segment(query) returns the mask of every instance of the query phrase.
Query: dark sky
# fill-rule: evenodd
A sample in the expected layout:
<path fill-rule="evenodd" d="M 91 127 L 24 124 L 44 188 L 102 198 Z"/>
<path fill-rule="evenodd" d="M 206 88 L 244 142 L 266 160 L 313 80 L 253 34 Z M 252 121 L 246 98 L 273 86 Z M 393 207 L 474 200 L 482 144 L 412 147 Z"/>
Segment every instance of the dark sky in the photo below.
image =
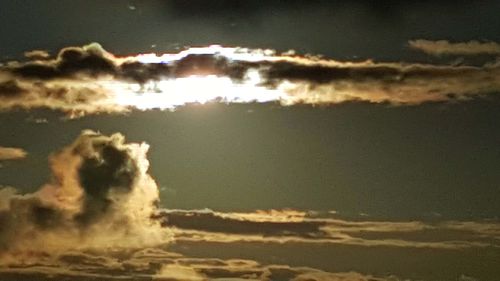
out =
<path fill-rule="evenodd" d="M 500 281 L 500 125 L 500 1 L 385 1 L 241 0 L 97 1 L 16 0 L 0 2 L 0 280 L 166 280 L 247 280 L 261 280 Z M 143 101 L 156 94 L 154 101 L 177 99 L 176 84 L 163 90 L 157 84 L 184 81 L 195 89 L 217 94 L 226 89 L 203 88 L 203 76 L 212 72 L 242 88 L 251 70 L 260 75 L 262 85 L 251 90 L 275 90 L 287 82 L 320 102 L 307 104 L 307 99 L 287 107 L 275 102 L 189 104 L 172 110 L 139 110 L 140 101 L 125 113 L 117 97 L 134 97 Z M 297 56 L 268 56 L 260 61 L 240 60 L 216 54 L 187 55 L 170 62 L 143 62 L 132 56 L 144 52 L 176 53 L 191 46 L 206 46 L 211 44 L 296 51 Z M 143 149 L 129 142 L 149 144 L 150 177 L 144 168 Z M 101 109 L 92 101 L 112 101 Z M 47 59 L 44 52 L 24 53 L 33 50 L 48 51 L 54 59 Z M 110 54 L 132 57 L 125 63 Z M 305 55 L 323 55 L 324 61 Z"/>
<path fill-rule="evenodd" d="M 407 48 L 407 41 L 413 39 L 462 41 L 479 40 L 500 41 L 500 20 L 498 16 L 500 5 L 498 1 L 337 1 L 311 1 L 301 0 L 281 1 L 277 0 L 263 1 L 220 0 L 210 1 L 197 0 L 191 1 L 79 1 L 63 2 L 51 0 L 45 1 L 24 0 L 20 1 L 2 1 L 0 13 L 0 54 L 4 57 L 20 57 L 25 50 L 40 49 L 55 51 L 63 47 L 98 42 L 113 53 L 124 54 L 151 51 L 170 51 L 178 47 L 215 44 L 284 50 L 294 49 L 300 53 L 322 54 L 329 57 L 346 60 L 355 58 L 397 61 L 408 58 L 415 58 L 415 53 Z"/>
<path fill-rule="evenodd" d="M 25 161 L 5 163 L 0 170 L 1 183 L 34 190 L 47 179 L 47 155 L 75 138 L 81 129 L 90 128 L 107 133 L 120 132 L 135 141 L 145 141 L 151 144 L 152 173 L 163 188 L 162 195 L 163 205 L 174 208 L 209 208 L 225 210 L 283 208 L 334 210 L 354 215 L 361 212 L 384 217 L 431 217 L 437 214 L 452 218 L 497 217 L 500 213 L 497 202 L 500 198 L 500 131 L 495 120 L 500 120 L 499 99 L 493 95 L 471 101 L 398 107 L 354 102 L 328 107 L 295 106 L 284 108 L 274 105 L 215 105 L 183 108 L 173 113 L 159 111 L 119 115 L 88 117 L 71 121 L 61 121 L 56 113 L 41 111 L 4 113 L 0 115 L 2 145 L 24 147 L 30 155 Z M 155 51 L 169 51 L 189 45 L 221 44 L 284 50 L 293 49 L 300 53 L 322 54 L 333 59 L 347 60 L 355 58 L 397 61 L 433 60 L 408 48 L 408 40 L 420 39 L 460 41 L 477 40 L 500 41 L 499 1 L 422 2 L 374 1 L 222 1 L 105 1 L 4 1 L 0 10 L 0 54 L 4 59 L 20 57 L 25 50 L 40 49 L 55 53 L 60 47 L 98 42 L 110 51 L 119 54 Z M 49 119 L 48 125 L 29 122 L 40 117 Z"/>

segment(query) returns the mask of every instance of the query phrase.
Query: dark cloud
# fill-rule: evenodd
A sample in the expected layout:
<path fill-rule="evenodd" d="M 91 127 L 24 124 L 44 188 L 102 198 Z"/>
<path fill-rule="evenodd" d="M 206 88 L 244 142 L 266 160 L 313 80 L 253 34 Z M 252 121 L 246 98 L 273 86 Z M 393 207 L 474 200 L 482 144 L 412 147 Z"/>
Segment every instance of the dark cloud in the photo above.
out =
<path fill-rule="evenodd" d="M 160 63 L 150 64 L 146 64 L 135 61 L 130 62 L 125 62 L 121 65 L 120 72 L 120 77 L 132 81 L 142 84 L 152 80 L 159 80 L 165 77 L 171 76 L 172 69 L 170 65 Z"/>
<path fill-rule="evenodd" d="M 0 96 L 3 100 L 7 100 L 10 98 L 17 98 L 26 92 L 25 91 L 24 89 L 20 87 L 16 80 L 6 80 L 8 81 L 0 82 Z"/>
<path fill-rule="evenodd" d="M 108 53 L 98 44 L 94 43 L 81 48 L 77 47 L 70 47 L 62 49 L 54 60 L 48 60 L 44 62 L 38 61 L 25 63 L 19 66 L 13 66 L 11 69 L 12 73 L 27 78 L 45 79 L 64 78 L 70 77 L 78 73 L 82 73 L 94 77 L 105 74 L 111 74 L 115 72 L 115 65 L 112 56 Z"/>
<path fill-rule="evenodd" d="M 75 217 L 79 222 L 85 225 L 92 222 L 108 212 L 113 202 L 109 197 L 111 192 L 115 192 L 116 196 L 127 195 L 132 191 L 136 182 L 139 171 L 136 161 L 126 149 L 116 147 L 112 140 L 104 139 L 92 143 L 92 149 L 95 153 L 84 158 L 78 172 L 80 184 L 84 191 L 83 206 L 83 211 Z M 75 147 L 74 152 L 79 155 L 80 147 Z"/>
<path fill-rule="evenodd" d="M 105 253 L 88 251 L 86 252 L 72 251 L 51 255 L 54 257 L 43 259 L 37 263 L 27 263 L 22 266 L 0 266 L 0 278 L 5 281 L 22 279 L 35 280 L 164 280 L 175 281 L 198 280 L 261 280 L 265 281 L 278 280 L 322 280 L 355 281 L 395 281 L 404 280 L 392 275 L 382 276 L 376 276 L 354 272 L 331 272 L 313 268 L 276 264 L 262 264 L 255 260 L 239 259 L 197 258 L 184 256 L 180 254 L 159 249 L 146 249 L 141 250 L 123 251 L 118 250 L 112 255 L 106 255 Z"/>

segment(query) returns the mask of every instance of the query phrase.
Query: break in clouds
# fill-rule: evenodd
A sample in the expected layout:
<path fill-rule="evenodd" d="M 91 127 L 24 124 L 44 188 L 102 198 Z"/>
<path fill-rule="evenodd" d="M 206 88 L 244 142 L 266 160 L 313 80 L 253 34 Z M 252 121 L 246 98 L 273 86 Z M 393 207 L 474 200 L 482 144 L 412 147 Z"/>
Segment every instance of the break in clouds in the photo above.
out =
<path fill-rule="evenodd" d="M 465 99 L 494 94 L 500 92 L 500 64 L 496 60 L 481 66 L 413 63 L 409 62 L 343 62 L 312 56 L 300 56 L 292 52 L 278 54 L 270 50 L 252 50 L 241 48 L 226 48 L 217 46 L 187 49 L 179 53 L 158 55 L 150 54 L 122 57 L 113 55 L 102 48 L 99 44 L 94 43 L 86 46 L 64 48 L 54 57 L 43 51 L 26 52 L 27 61 L 19 62 L 15 61 L 7 62 L 0 66 L 0 109 L 9 110 L 16 108 L 48 108 L 62 111 L 72 116 L 105 112 L 123 112 L 133 109 L 171 109 L 189 103 L 202 103 L 210 101 L 227 102 L 278 102 L 285 106 L 300 103 L 311 104 L 332 104 L 353 101 L 407 105 Z M 441 41 L 414 40 L 409 43 L 411 48 L 430 54 L 452 54 L 457 55 L 498 54 L 498 44 L 491 42 L 452 43 Z"/>

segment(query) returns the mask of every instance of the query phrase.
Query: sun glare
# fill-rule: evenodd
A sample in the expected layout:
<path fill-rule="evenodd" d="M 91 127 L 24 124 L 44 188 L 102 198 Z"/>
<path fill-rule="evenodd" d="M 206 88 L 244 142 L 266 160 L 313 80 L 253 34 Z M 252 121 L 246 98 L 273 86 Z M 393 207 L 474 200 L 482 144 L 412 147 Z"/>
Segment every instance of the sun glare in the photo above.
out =
<path fill-rule="evenodd" d="M 275 51 L 267 49 L 255 49 L 253 50 L 245 48 L 223 47 L 219 45 L 213 45 L 206 47 L 193 47 L 177 53 L 169 53 L 158 55 L 153 53 L 145 54 L 138 54 L 135 58 L 138 62 L 145 63 L 167 63 L 180 60 L 189 55 L 218 55 L 236 61 L 246 61 L 250 62 L 254 61 L 273 60 L 273 56 Z"/>
<path fill-rule="evenodd" d="M 261 75 L 257 69 L 248 69 L 242 81 L 234 81 L 229 77 L 214 75 L 205 75 L 193 73 L 193 75 L 185 77 L 169 78 L 149 82 L 142 84 L 131 82 L 111 80 L 102 80 L 98 83 L 106 92 L 111 93 L 112 102 L 120 106 L 135 108 L 142 110 L 153 109 L 173 109 L 188 104 L 204 104 L 210 102 L 237 103 L 263 102 L 278 101 L 282 102 L 286 97 L 282 89 L 273 89 L 263 86 Z M 172 54 L 140 54 L 134 57 L 121 58 L 125 61 L 135 61 L 146 64 L 170 64 L 181 60 L 190 55 L 201 55 L 205 54 L 224 57 L 231 61 L 244 61 L 248 62 L 268 60 L 273 60 L 274 50 L 252 50 L 244 48 L 229 48 L 216 45 L 205 47 L 196 47 Z"/>
<path fill-rule="evenodd" d="M 241 83 L 236 83 L 227 77 L 219 77 L 214 75 L 204 76 L 191 76 L 183 78 L 172 79 L 149 82 L 142 85 L 135 83 L 129 83 L 109 81 L 103 82 L 104 87 L 114 93 L 114 97 L 117 104 L 126 107 L 134 107 L 141 110 L 150 109 L 174 109 L 180 106 L 188 104 L 204 104 L 210 102 L 237 103 L 262 102 L 276 101 L 281 99 L 281 95 L 278 90 L 268 89 L 258 85 L 260 81 L 258 73 L 249 73 L 247 80 Z"/>

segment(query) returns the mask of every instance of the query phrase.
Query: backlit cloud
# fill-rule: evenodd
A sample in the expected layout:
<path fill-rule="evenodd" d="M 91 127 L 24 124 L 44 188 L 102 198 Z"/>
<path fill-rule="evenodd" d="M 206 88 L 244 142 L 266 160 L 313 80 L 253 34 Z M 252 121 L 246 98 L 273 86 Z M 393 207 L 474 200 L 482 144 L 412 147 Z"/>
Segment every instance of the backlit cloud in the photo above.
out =
<path fill-rule="evenodd" d="M 20 148 L 8 147 L 4 147 L 0 146 L 0 161 L 5 160 L 16 160 L 25 158 L 27 156 L 27 152 L 24 150 Z"/>
<path fill-rule="evenodd" d="M 132 247 L 165 242 L 170 238 L 166 229 L 161 227 L 158 222 L 150 218 L 155 212 L 159 198 L 156 184 L 147 172 L 149 163 L 145 157 L 148 148 L 147 144 L 125 144 L 123 135 L 117 134 L 108 137 L 89 131 L 84 131 L 72 144 L 51 156 L 52 181 L 42 187 L 35 193 L 20 195 L 14 188 L 4 188 L 0 190 L 0 259 L 18 251 L 43 251 L 99 247 L 105 248 L 114 247 Z"/>
<path fill-rule="evenodd" d="M 413 105 L 428 102 L 436 102 L 472 98 L 489 94 L 497 94 L 500 90 L 500 65 L 494 63 L 479 67 L 423 64 L 405 62 L 389 63 L 368 61 L 360 62 L 343 62 L 315 57 L 286 54 L 280 55 L 271 50 L 253 50 L 242 48 L 226 48 L 218 46 L 187 49 L 178 53 L 157 55 L 149 54 L 121 57 L 113 55 L 96 43 L 81 47 L 69 47 L 61 50 L 55 58 L 40 58 L 39 51 L 26 62 L 9 62 L 0 67 L 0 109 L 23 108 L 27 109 L 44 107 L 63 111 L 73 116 L 103 112 L 123 112 L 133 109 L 172 109 L 189 103 L 222 102 L 232 103 L 253 102 L 278 102 L 283 105 L 291 105 L 299 103 L 312 104 L 333 104 L 351 101 Z M 431 49 L 428 41 L 417 40 L 409 43 L 413 47 L 425 50 Z M 483 44 L 469 43 L 462 44 L 478 46 L 476 52 L 482 52 Z M 496 45 L 491 43 L 492 52 Z"/>
<path fill-rule="evenodd" d="M 413 248 L 458 249 L 481 247 L 500 247 L 498 240 L 500 236 L 500 224 L 493 222 L 442 222 L 434 224 L 417 221 L 403 222 L 373 221 L 349 221 L 336 218 L 323 214 L 319 216 L 293 210 L 285 210 L 281 211 L 273 210 L 267 212 L 261 211 L 250 213 L 226 213 L 207 210 L 194 211 L 180 210 L 163 210 L 158 217 L 164 220 L 163 226 L 171 227 L 176 241 L 229 243 L 248 242 L 275 243 L 287 243 L 333 244 L 364 246 L 383 246 Z"/>

